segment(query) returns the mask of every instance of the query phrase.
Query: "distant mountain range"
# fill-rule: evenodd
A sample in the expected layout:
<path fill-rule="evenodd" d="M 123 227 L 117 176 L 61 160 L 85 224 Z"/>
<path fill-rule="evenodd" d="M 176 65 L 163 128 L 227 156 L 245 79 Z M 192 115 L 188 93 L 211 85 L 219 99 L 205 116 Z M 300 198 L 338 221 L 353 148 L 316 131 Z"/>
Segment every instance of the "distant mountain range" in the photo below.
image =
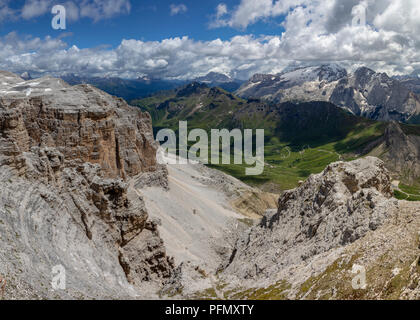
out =
<path fill-rule="evenodd" d="M 312 102 L 297 104 L 288 102 L 276 104 L 256 99 L 245 100 L 220 88 L 210 87 L 205 84 L 195 82 L 177 89 L 164 92 L 148 98 L 133 101 L 133 104 L 150 113 L 153 120 L 153 126 L 157 129 L 162 128 L 170 128 L 177 129 L 179 121 L 188 120 L 189 128 L 201 128 L 207 130 L 214 128 L 264 128 L 267 141 L 275 137 L 281 141 L 295 146 L 321 144 L 343 138 L 352 130 L 359 125 L 368 127 L 375 122 L 354 115 L 328 102 Z"/>
<path fill-rule="evenodd" d="M 261 99 L 269 102 L 280 103 L 287 102 L 298 103 L 316 101 L 330 102 L 348 111 L 357 116 L 362 116 L 370 119 L 384 121 L 396 121 L 415 124 L 420 123 L 420 78 L 416 75 L 390 77 L 385 73 L 378 73 L 366 67 L 362 67 L 351 73 L 344 68 L 336 64 L 324 64 L 326 65 L 303 67 L 290 67 L 278 74 L 256 74 L 247 81 L 235 79 L 224 73 L 211 72 L 204 76 L 191 80 L 166 80 L 143 77 L 136 79 L 124 79 L 116 77 L 82 77 L 70 74 L 61 78 L 72 85 L 83 84 L 90 84 L 112 95 L 120 97 L 130 102 L 136 99 L 141 99 L 158 93 L 162 91 L 173 90 L 189 83 L 205 84 L 208 88 L 217 87 L 246 99 Z M 33 79 L 30 72 L 24 72 L 21 77 L 27 80 Z"/>
<path fill-rule="evenodd" d="M 340 160 L 351 159 L 369 154 L 385 160 L 389 168 L 403 180 L 412 183 L 420 177 L 420 169 L 418 165 L 420 151 L 420 126 L 393 123 L 389 124 L 357 116 L 347 108 L 338 107 L 329 101 L 313 101 L 294 103 L 289 101 L 278 103 L 257 99 L 243 99 L 218 87 L 210 87 L 202 83 L 195 82 L 177 89 L 163 92 L 147 98 L 133 101 L 134 105 L 151 114 L 155 133 L 162 128 L 170 128 L 177 131 L 179 122 L 187 120 L 189 129 L 200 128 L 207 130 L 216 128 L 223 129 L 245 128 L 252 129 L 265 128 L 266 158 L 273 167 L 267 166 L 264 175 L 250 178 L 238 174 L 239 170 L 235 166 L 218 168 L 251 184 L 263 185 L 268 181 L 279 185 L 282 190 L 294 187 L 299 180 L 304 180 L 309 174 L 319 172 L 330 162 Z M 293 75 L 288 75 L 290 81 L 301 83 L 306 79 L 313 79 L 315 70 L 301 69 Z M 316 69 L 317 76 L 333 82 L 335 73 L 330 73 L 331 69 Z M 286 147 L 290 148 L 291 156 L 286 159 L 281 156 Z M 312 150 L 305 153 L 306 148 Z M 255 76 L 263 78 L 267 76 Z"/>
<path fill-rule="evenodd" d="M 197 78 L 194 81 L 201 83 L 204 83 L 211 87 L 219 87 L 227 91 L 232 92 L 233 92 L 240 88 L 241 86 L 245 81 L 231 78 L 230 76 L 224 74 L 213 72 L 209 72 L 206 76 Z"/>
<path fill-rule="evenodd" d="M 112 95 L 124 98 L 127 102 L 140 97 L 145 97 L 160 91 L 165 90 L 173 89 L 182 85 L 186 82 L 177 80 L 166 80 L 150 79 L 146 77 L 135 79 L 125 79 L 114 77 L 81 77 L 74 75 L 67 75 L 62 77 L 62 79 L 71 85 L 86 84 L 90 84 Z"/>
<path fill-rule="evenodd" d="M 386 73 L 378 73 L 366 67 L 361 67 L 353 73 L 349 73 L 343 68 L 335 64 L 330 64 L 313 67 L 306 67 L 291 69 L 275 75 L 265 74 L 258 74 L 253 77 L 236 91 L 237 95 L 244 98 L 258 98 L 275 102 L 294 102 L 298 103 L 312 101 L 328 101 L 351 112 L 355 115 L 362 116 L 375 120 L 383 120 L 387 121 L 394 120 L 411 123 L 420 123 L 420 80 L 413 78 L 390 78 Z"/>
<path fill-rule="evenodd" d="M 233 79 L 227 75 L 219 73 L 211 72 L 205 76 L 190 80 L 171 80 L 153 79 L 146 77 L 141 77 L 137 79 L 124 79 L 116 77 L 81 77 L 74 75 L 66 75 L 61 78 L 72 85 L 83 84 L 90 84 L 112 95 L 123 98 L 128 101 L 139 98 L 143 98 L 161 91 L 174 89 L 181 86 L 194 81 L 207 84 L 208 86 L 213 87 L 217 86 L 231 92 L 236 91 L 244 82 L 244 81 Z M 24 77 L 30 77 L 29 73 L 25 72 Z"/>

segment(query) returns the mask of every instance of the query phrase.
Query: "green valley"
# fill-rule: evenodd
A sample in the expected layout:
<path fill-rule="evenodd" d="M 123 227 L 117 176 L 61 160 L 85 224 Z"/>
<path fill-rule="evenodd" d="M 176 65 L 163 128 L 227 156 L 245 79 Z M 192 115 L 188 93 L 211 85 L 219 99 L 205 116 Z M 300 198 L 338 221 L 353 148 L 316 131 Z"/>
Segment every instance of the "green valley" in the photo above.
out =
<path fill-rule="evenodd" d="M 144 99 L 131 102 L 151 114 L 155 133 L 162 128 L 168 128 L 177 132 L 179 121 L 188 121 L 188 129 L 200 128 L 209 132 L 212 129 L 265 129 L 265 163 L 264 174 L 257 176 L 245 176 L 244 165 L 209 165 L 231 175 L 251 185 L 259 187 L 266 191 L 279 192 L 296 187 L 311 174 L 320 172 L 329 164 L 340 160 L 347 161 L 375 152 L 382 143 L 387 124 L 355 116 L 341 108 L 326 102 L 312 102 L 297 104 L 290 103 L 274 104 L 254 99 L 244 100 L 219 88 L 209 88 L 205 84 L 193 83 L 175 90 L 166 91 Z M 402 125 L 403 130 L 408 134 L 420 135 L 420 127 L 413 125 Z M 410 183 L 415 190 L 420 190 L 415 184 Z M 379 158 L 388 151 L 382 150 Z"/>

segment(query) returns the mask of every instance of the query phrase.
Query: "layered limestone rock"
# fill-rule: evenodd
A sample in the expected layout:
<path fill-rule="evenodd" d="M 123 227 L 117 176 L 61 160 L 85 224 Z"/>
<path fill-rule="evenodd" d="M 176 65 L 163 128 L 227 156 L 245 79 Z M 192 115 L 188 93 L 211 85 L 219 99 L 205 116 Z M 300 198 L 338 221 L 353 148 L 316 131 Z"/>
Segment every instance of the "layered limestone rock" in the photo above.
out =
<path fill-rule="evenodd" d="M 8 73 L 0 73 L 0 173 L 1 177 L 0 216 L 0 271 L 19 291 L 8 285 L 5 296 L 11 298 L 50 298 L 54 297 L 91 298 L 151 297 L 163 281 L 170 276 L 174 267 L 174 261 L 166 256 L 165 249 L 155 223 L 150 221 L 143 201 L 130 185 L 131 178 L 140 174 L 161 172 L 156 163 L 156 147 L 153 137 L 150 117 L 122 101 L 88 85 L 72 87 L 57 79 L 45 78 L 26 82 Z M 67 272 L 67 290 L 51 291 L 52 268 L 56 265 L 62 265 Z"/>
<path fill-rule="evenodd" d="M 252 279 L 275 278 L 280 271 L 290 266 L 310 262 L 313 257 L 350 244 L 363 237 L 370 231 L 378 229 L 384 222 L 397 209 L 396 202 L 392 197 L 390 177 L 381 160 L 371 157 L 347 163 L 340 162 L 329 165 L 321 174 L 313 175 L 299 188 L 287 192 L 279 199 L 279 210 L 274 214 L 265 216 L 259 225 L 252 228 L 238 240 L 229 260 L 224 267 L 224 273 L 245 279 Z"/>
<path fill-rule="evenodd" d="M 4 141 L 2 145 L 16 144 L 20 152 L 30 152 L 33 146 L 55 148 L 58 152 L 62 153 L 66 160 L 75 160 L 92 163 L 99 164 L 106 175 L 110 177 L 132 177 L 142 172 L 155 170 L 156 162 L 155 154 L 156 150 L 152 132 L 150 116 L 136 108 L 129 107 L 123 100 L 112 97 L 101 91 L 88 85 L 70 87 L 58 80 L 60 85 L 40 95 L 32 93 L 27 97 L 13 96 L 16 94 L 6 94 L 0 101 L 0 120 Z"/>

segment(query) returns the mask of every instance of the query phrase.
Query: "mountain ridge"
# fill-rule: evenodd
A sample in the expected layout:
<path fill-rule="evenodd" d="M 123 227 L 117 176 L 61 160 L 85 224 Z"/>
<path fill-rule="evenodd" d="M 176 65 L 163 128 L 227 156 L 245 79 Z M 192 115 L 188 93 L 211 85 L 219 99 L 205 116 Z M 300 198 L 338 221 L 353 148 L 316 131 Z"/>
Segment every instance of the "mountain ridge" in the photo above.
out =
<path fill-rule="evenodd" d="M 356 115 L 383 121 L 395 120 L 405 122 L 414 121 L 420 112 L 420 97 L 414 92 L 410 91 L 410 87 L 396 79 L 388 77 L 385 73 L 378 73 L 366 67 L 360 67 L 354 72 L 349 74 L 344 68 L 327 66 L 305 67 L 286 71 L 277 75 L 256 75 L 235 92 L 242 98 L 260 98 L 276 102 L 304 102 L 317 100 L 322 101 L 328 101 L 348 110 Z M 321 72 L 324 67 L 329 71 L 324 74 Z"/>

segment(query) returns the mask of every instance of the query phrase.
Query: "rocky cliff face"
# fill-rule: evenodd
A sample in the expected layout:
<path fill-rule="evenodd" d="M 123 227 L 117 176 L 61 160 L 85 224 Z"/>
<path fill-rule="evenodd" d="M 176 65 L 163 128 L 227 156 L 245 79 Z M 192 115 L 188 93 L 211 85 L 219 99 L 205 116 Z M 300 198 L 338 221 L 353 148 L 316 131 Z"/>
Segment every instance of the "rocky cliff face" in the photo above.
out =
<path fill-rule="evenodd" d="M 377 120 L 390 120 L 407 121 L 413 116 L 417 115 L 420 111 L 420 101 L 419 97 L 398 81 L 390 78 L 384 73 L 377 73 L 367 68 L 359 68 L 350 76 L 339 81 L 329 100 L 337 105 L 349 108 L 354 114 L 363 116 Z"/>
<path fill-rule="evenodd" d="M 348 163 L 340 162 L 329 165 L 321 174 L 313 175 L 299 188 L 286 192 L 279 200 L 279 208 L 276 214 L 265 216 L 259 225 L 252 228 L 239 239 L 228 263 L 225 267 L 225 272 L 246 279 L 254 279 L 275 278 L 279 272 L 293 265 L 310 262 L 314 257 L 354 242 L 364 236 L 370 231 L 377 230 L 396 209 L 395 200 L 392 200 L 391 181 L 382 161 L 376 158 L 368 158 Z"/>
<path fill-rule="evenodd" d="M 155 151 L 149 114 L 142 114 L 138 109 L 129 107 L 123 100 L 114 98 L 95 88 L 88 85 L 83 85 L 71 87 L 60 80 L 51 78 L 43 79 L 4 85 L 0 102 L 1 110 L 1 129 L 5 138 L 9 138 L 9 143 L 15 143 L 21 153 L 30 152 L 33 146 L 54 148 L 64 156 L 66 160 L 74 160 L 99 164 L 106 175 L 110 177 L 128 177 L 136 175 L 141 172 L 154 170 L 156 164 Z M 10 77 L 6 77 L 5 81 L 10 81 Z"/>
<path fill-rule="evenodd" d="M 278 211 L 265 216 L 259 225 L 253 227 L 238 239 L 230 257 L 221 268 L 217 293 L 225 298 L 240 299 L 420 299 L 420 247 L 419 243 L 420 213 L 418 204 L 393 199 L 391 193 L 391 180 L 383 162 L 376 158 L 368 157 L 348 163 L 340 162 L 329 165 L 321 174 L 312 176 L 298 188 L 287 192 L 280 198 Z"/>
<path fill-rule="evenodd" d="M 107 297 L 114 298 L 140 295 L 138 288 L 142 286 L 143 294 L 152 294 L 144 287 L 157 285 L 170 276 L 174 265 L 173 260 L 167 257 L 155 223 L 150 221 L 143 201 L 129 184 L 131 178 L 139 174 L 159 172 L 156 162 L 156 147 L 153 137 L 150 116 L 126 104 L 123 100 L 112 97 L 99 90 L 87 85 L 72 87 L 57 79 L 49 78 L 27 81 L 3 71 L 0 75 L 0 173 L 1 177 L 0 216 L 1 249 L 0 254 L 0 272 L 16 287 L 25 290 L 14 290 L 10 285 L 7 294 L 11 297 L 78 297 Z M 61 263 L 67 272 L 69 291 L 50 291 L 51 268 Z"/>
<path fill-rule="evenodd" d="M 326 65 L 328 66 L 302 68 L 289 70 L 278 75 L 258 75 L 252 78 L 237 91 L 238 95 L 247 98 L 261 98 L 279 102 L 289 102 L 328 101 L 346 109 L 354 114 L 377 120 L 386 120 L 409 121 L 416 119 L 420 111 L 420 99 L 418 95 L 410 90 L 408 86 L 396 79 L 392 79 L 384 73 L 377 73 L 370 69 L 364 67 L 357 69 L 353 74 L 348 74 L 342 67 Z"/>
<path fill-rule="evenodd" d="M 402 177 L 412 181 L 420 177 L 420 137 L 416 135 L 411 135 L 405 134 L 398 123 L 392 121 L 388 126 L 385 132 L 383 145 L 383 149 L 387 151 L 382 157 L 390 169 L 394 172 L 400 173 Z"/>
<path fill-rule="evenodd" d="M 339 162 L 329 165 L 322 173 L 312 176 L 298 188 L 285 192 L 279 199 L 277 211 L 268 211 L 260 223 L 239 234 L 231 251 L 222 264 L 210 288 L 191 297 L 229 299 L 259 299 L 270 300 L 293 299 L 420 299 L 420 212 L 418 203 L 397 200 L 392 197 L 390 176 L 382 161 L 372 156 L 350 162 Z M 180 278 L 182 274 L 178 269 L 174 276 Z"/>

